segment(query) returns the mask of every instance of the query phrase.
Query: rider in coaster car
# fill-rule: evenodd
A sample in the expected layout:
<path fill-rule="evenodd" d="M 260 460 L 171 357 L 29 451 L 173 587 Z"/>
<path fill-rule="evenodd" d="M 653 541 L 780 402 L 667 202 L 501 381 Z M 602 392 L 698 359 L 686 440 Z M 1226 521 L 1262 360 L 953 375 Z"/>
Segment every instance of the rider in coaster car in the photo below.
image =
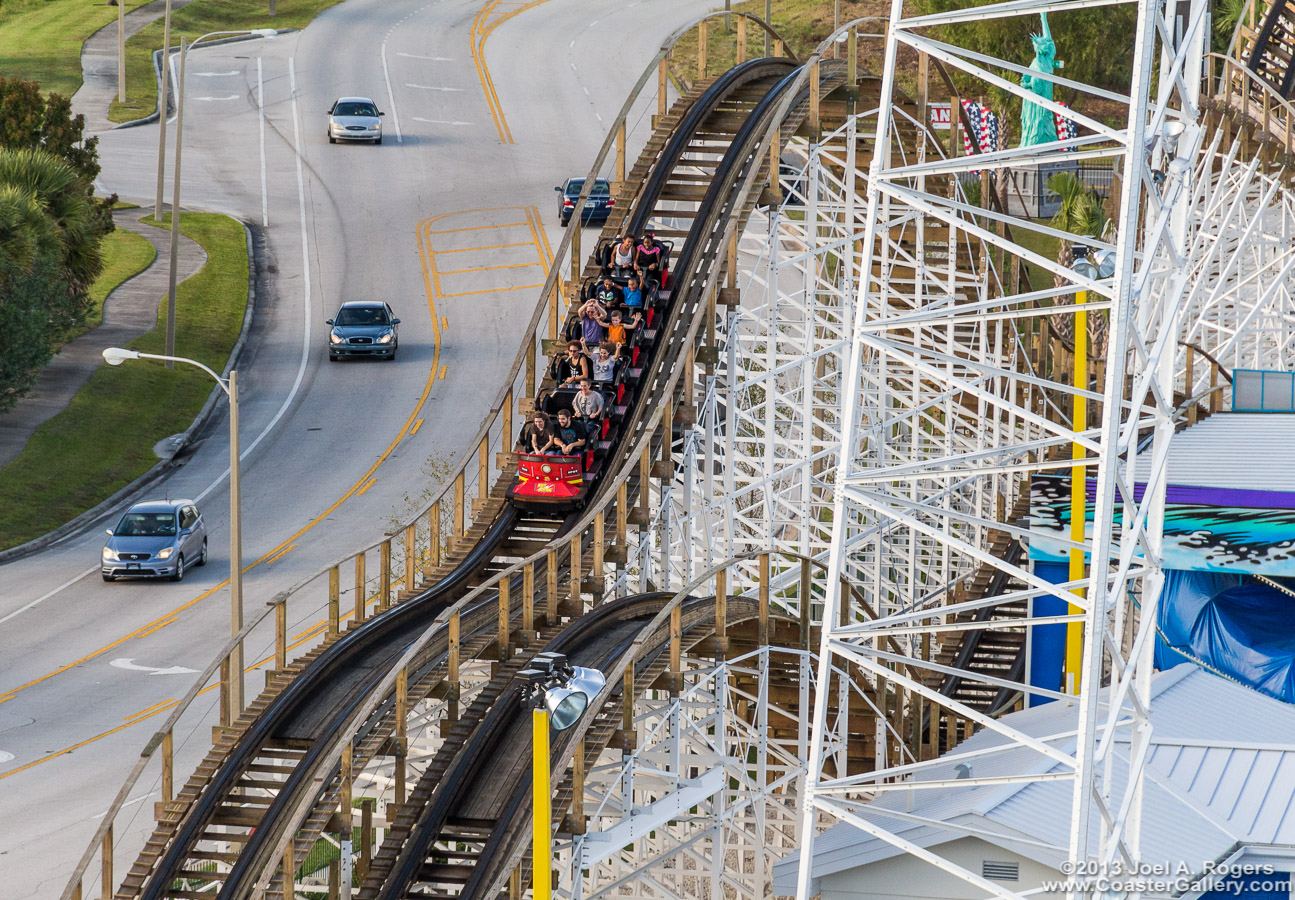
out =
<path fill-rule="evenodd" d="M 525 452 L 538 455 L 547 452 L 555 440 L 555 433 L 547 415 L 543 412 L 537 410 L 533 415 L 531 422 L 522 430 L 521 441 Z"/>
<path fill-rule="evenodd" d="M 570 410 L 562 409 L 557 414 L 558 423 L 555 429 L 555 439 L 548 452 L 552 454 L 572 455 L 580 452 L 586 446 L 586 438 L 580 433 L 580 429 L 574 423 Z"/>
<path fill-rule="evenodd" d="M 649 281 L 658 286 L 661 284 L 661 273 L 664 267 L 664 254 L 662 246 L 656 243 L 653 231 L 648 231 L 635 251 L 634 268 L 641 282 L 646 285 Z"/>
<path fill-rule="evenodd" d="M 597 433 L 601 426 L 601 421 L 604 405 L 604 399 L 601 393 L 592 389 L 592 380 L 585 378 L 580 381 L 580 391 L 572 399 L 572 406 L 575 417 L 585 428 L 587 433 L 591 438 Z"/>
<path fill-rule="evenodd" d="M 576 387 L 581 378 L 588 378 L 591 374 L 589 357 L 584 353 L 581 342 L 577 340 L 568 342 L 566 355 L 559 357 L 555 364 L 554 371 L 554 376 L 560 386 Z"/>

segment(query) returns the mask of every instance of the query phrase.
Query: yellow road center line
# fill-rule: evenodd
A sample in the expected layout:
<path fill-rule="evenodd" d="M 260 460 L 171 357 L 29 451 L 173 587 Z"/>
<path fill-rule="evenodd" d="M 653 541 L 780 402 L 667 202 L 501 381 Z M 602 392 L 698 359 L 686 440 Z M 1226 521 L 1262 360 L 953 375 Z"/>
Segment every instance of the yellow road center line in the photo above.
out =
<path fill-rule="evenodd" d="M 495 29 L 517 15 L 542 3 L 547 0 L 534 0 L 513 8 L 486 24 L 488 17 L 501 5 L 499 0 L 494 0 L 485 5 L 474 20 L 471 31 L 471 55 L 484 91 L 491 115 L 494 121 L 502 143 L 511 144 L 513 140 L 485 59 L 485 46 L 486 42 Z"/>
<path fill-rule="evenodd" d="M 533 266 L 536 263 L 518 263 L 514 264 L 505 264 L 470 268 L 459 270 L 442 270 L 440 274 L 445 275 L 465 274 L 507 269 L 526 268 Z"/>
<path fill-rule="evenodd" d="M 123 721 L 131 722 L 139 719 L 164 707 L 173 705 L 176 701 L 172 698 L 160 702 L 128 717 Z"/>
<path fill-rule="evenodd" d="M 178 615 L 172 615 L 157 621 L 138 634 L 138 637 L 142 638 L 155 632 L 168 625 L 172 624 L 178 620 Z"/>
<path fill-rule="evenodd" d="M 272 563 L 280 559 L 298 545 L 294 543 L 273 554 L 273 555 L 265 560 L 266 564 Z"/>
<path fill-rule="evenodd" d="M 543 287 L 543 283 L 532 284 L 513 286 L 506 286 L 480 290 L 454 293 L 440 293 L 440 297 L 447 298 L 469 296 L 506 291 L 534 289 Z"/>
<path fill-rule="evenodd" d="M 439 378 L 443 380 L 445 379 L 448 367 L 447 365 L 442 365 L 440 369 Z"/>
<path fill-rule="evenodd" d="M 439 249 L 434 251 L 439 255 L 468 252 L 530 246 L 530 242 L 522 241 L 522 242 L 483 246 L 479 247 L 470 247 L 451 249 Z"/>
<path fill-rule="evenodd" d="M 357 493 L 357 495 L 362 495 L 370 489 L 376 481 L 376 477 L 370 477 L 360 489 Z"/>
<path fill-rule="evenodd" d="M 408 432 L 408 436 L 414 436 L 421 428 L 424 422 L 424 418 L 418 418 Z"/>
<path fill-rule="evenodd" d="M 444 316 L 441 317 L 442 328 L 445 330 L 449 330 L 449 325 L 448 318 Z"/>

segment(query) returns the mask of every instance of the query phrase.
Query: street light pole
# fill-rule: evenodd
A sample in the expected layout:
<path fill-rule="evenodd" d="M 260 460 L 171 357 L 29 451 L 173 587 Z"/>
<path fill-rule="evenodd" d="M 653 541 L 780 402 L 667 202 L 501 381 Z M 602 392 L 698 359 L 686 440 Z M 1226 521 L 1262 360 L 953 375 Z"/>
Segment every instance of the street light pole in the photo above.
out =
<path fill-rule="evenodd" d="M 533 900 L 551 900 L 551 877 L 552 855 L 550 775 L 550 744 L 548 710 L 541 704 L 532 710 L 533 784 L 533 855 L 532 892 Z"/>
<path fill-rule="evenodd" d="M 241 526 L 241 473 L 239 431 L 238 389 L 236 372 L 232 370 L 224 380 L 212 369 L 196 360 L 168 355 L 153 354 L 110 346 L 102 351 L 102 356 L 109 365 L 118 366 L 127 360 L 144 359 L 160 360 L 170 365 L 177 362 L 192 365 L 208 373 L 228 396 L 230 403 L 230 560 L 231 637 L 237 636 L 243 629 Z M 227 684 L 228 707 L 222 711 L 222 724 L 232 724 L 242 712 L 244 692 L 243 645 L 239 640 L 232 650 L 229 658 Z"/>
<path fill-rule="evenodd" d="M 1071 519 L 1068 579 L 1071 583 L 1083 580 L 1085 573 L 1085 543 L 1087 508 L 1086 472 L 1086 452 L 1077 439 L 1072 444 L 1071 491 Z M 1072 430 L 1077 436 L 1087 429 L 1087 398 L 1081 395 L 1088 390 L 1088 313 L 1083 307 L 1087 302 L 1087 290 L 1078 290 L 1076 294 L 1076 306 L 1074 329 L 1074 390 L 1072 409 Z M 1080 690 L 1080 678 L 1083 649 L 1083 622 L 1072 621 L 1066 624 L 1063 692 L 1077 694 Z M 1087 247 L 1077 246 L 1073 248 L 1076 257 L 1071 268 L 1078 274 L 1090 280 L 1099 277 L 1099 269 L 1087 259 Z M 1084 609 L 1072 602 L 1067 610 L 1070 615 L 1083 615 Z M 1086 595 L 1083 587 L 1073 587 L 1072 593 L 1081 598 Z"/>
<path fill-rule="evenodd" d="M 201 36 L 186 46 L 182 35 L 180 42 L 180 59 L 176 90 L 176 103 L 177 107 L 175 156 L 173 182 L 171 237 L 169 252 L 168 294 L 168 315 L 165 341 L 166 357 L 174 356 L 175 348 L 176 290 L 177 282 L 182 140 L 185 86 L 185 71 L 187 54 L 205 39 L 220 36 L 255 35 L 264 38 L 273 38 L 277 32 L 273 29 L 258 29 L 210 32 Z M 160 118 L 166 118 L 163 110 Z M 159 173 L 159 196 L 161 190 Z M 168 368 L 172 367 L 168 361 Z"/>
<path fill-rule="evenodd" d="M 125 50 L 124 0 L 117 0 L 118 12 L 118 102 L 124 104 L 126 100 L 126 73 Z"/>
<path fill-rule="evenodd" d="M 164 19 L 164 37 L 161 64 L 161 70 L 158 124 L 159 125 L 157 176 L 154 219 L 160 226 L 163 207 L 167 117 L 169 85 L 169 56 L 172 0 L 166 0 Z"/>

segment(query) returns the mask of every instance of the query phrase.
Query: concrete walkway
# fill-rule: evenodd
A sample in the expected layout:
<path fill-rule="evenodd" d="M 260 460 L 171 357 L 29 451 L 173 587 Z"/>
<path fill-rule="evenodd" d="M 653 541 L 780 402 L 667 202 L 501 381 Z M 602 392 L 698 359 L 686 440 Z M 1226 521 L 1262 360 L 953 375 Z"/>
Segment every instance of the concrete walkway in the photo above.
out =
<path fill-rule="evenodd" d="M 101 351 L 109 346 L 122 346 L 153 329 L 157 325 L 159 305 L 167 293 L 170 231 L 142 224 L 139 219 L 151 211 L 144 209 L 131 209 L 114 212 L 115 225 L 145 236 L 157 250 L 157 256 L 149 267 L 114 290 L 105 301 L 102 325 L 65 345 L 43 369 L 33 390 L 10 410 L 0 414 L 0 466 L 7 464 L 20 453 L 37 427 L 64 409 L 103 361 Z M 206 263 L 206 253 L 199 244 L 182 235 L 180 239 L 177 270 L 179 280 L 183 281 L 199 271 Z"/>
<path fill-rule="evenodd" d="M 117 22 L 115 21 L 93 34 L 83 45 L 81 57 L 83 83 L 72 99 L 73 112 L 85 115 L 87 133 L 108 130 L 117 126 L 108 119 L 110 104 L 116 99 L 118 88 Z M 127 39 L 165 15 L 165 0 L 154 1 L 126 13 L 124 20 Z M 186 5 L 192 0 L 172 0 L 172 12 Z M 157 90 L 154 86 L 153 97 Z"/>

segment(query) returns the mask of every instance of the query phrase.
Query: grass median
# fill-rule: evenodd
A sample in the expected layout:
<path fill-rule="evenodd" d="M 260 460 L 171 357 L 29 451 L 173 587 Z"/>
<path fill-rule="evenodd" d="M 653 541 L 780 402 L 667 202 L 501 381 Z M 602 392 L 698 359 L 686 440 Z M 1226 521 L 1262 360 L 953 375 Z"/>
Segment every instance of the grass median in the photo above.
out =
<path fill-rule="evenodd" d="M 41 536 L 106 499 L 157 463 L 152 448 L 158 440 L 188 429 L 214 385 L 209 375 L 189 365 L 168 369 L 157 362 L 140 361 L 116 367 L 100 366 L 66 409 L 41 425 L 15 460 L 0 469 L 0 495 L 7 499 L 0 507 L 0 548 L 12 547 Z M 204 247 L 209 259 L 201 271 L 180 285 L 177 295 L 176 352 L 221 372 L 239 335 L 247 304 L 248 262 L 243 225 L 219 214 L 181 213 L 181 230 Z M 161 297 L 157 328 L 128 345 L 143 352 L 164 353 L 166 304 Z"/>
<path fill-rule="evenodd" d="M 209 32 L 271 28 L 303 28 L 319 13 L 341 0 L 277 0 L 277 14 L 272 18 L 268 13 L 268 0 L 195 0 L 173 13 L 171 42 L 173 47 L 178 47 L 181 35 L 189 42 Z M 153 114 L 157 105 L 157 87 L 151 54 L 162 47 L 164 24 L 160 18 L 130 38 L 127 43 L 127 98 L 123 104 L 114 99 L 109 111 L 109 119 L 115 122 L 130 121 Z"/>
<path fill-rule="evenodd" d="M 118 8 L 98 0 L 5 0 L 0 6 L 0 72 L 10 78 L 17 77 L 37 81 L 45 92 L 56 92 L 70 98 L 82 84 L 81 53 L 83 42 L 100 28 L 117 20 Z M 125 0 L 126 12 L 143 4 L 148 0 Z"/>
<path fill-rule="evenodd" d="M 90 288 L 89 295 L 91 305 L 84 323 L 67 331 L 59 341 L 60 346 L 97 327 L 102 321 L 104 303 L 111 292 L 128 279 L 143 271 L 151 264 L 156 256 L 156 251 L 152 243 L 138 234 L 119 227 L 104 237 L 101 247 L 104 264 L 103 272 Z"/>

